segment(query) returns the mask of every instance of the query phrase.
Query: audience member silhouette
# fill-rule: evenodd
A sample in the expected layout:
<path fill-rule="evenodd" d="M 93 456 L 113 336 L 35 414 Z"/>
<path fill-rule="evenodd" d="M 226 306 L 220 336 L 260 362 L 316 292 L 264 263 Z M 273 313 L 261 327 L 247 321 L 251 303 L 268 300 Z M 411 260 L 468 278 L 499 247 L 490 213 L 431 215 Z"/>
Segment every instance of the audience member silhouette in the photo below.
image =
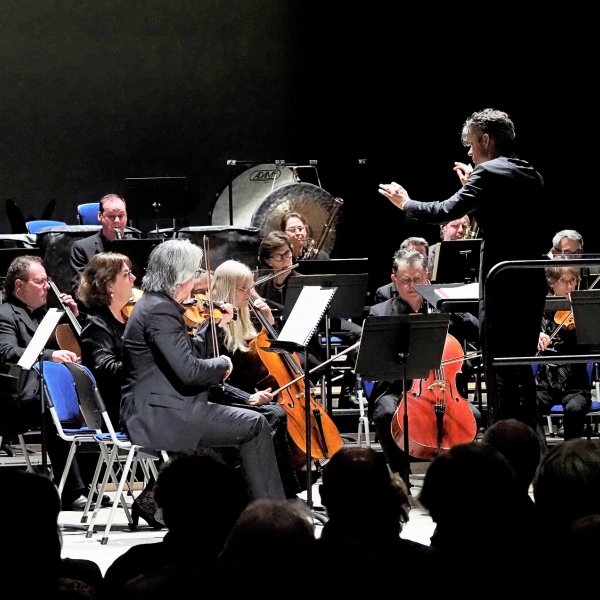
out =
<path fill-rule="evenodd" d="M 105 574 L 104 594 L 109 598 L 122 591 L 125 583 L 137 576 L 155 574 L 161 567 L 172 565 L 195 571 L 197 575 L 196 584 L 206 586 L 214 573 L 216 559 L 231 528 L 248 502 L 248 492 L 245 480 L 239 470 L 227 465 L 213 449 L 199 448 L 193 451 L 175 454 L 160 470 L 155 489 L 155 501 L 162 510 L 162 515 L 168 531 L 161 542 L 154 544 L 141 544 L 134 546 L 114 561 Z"/>
<path fill-rule="evenodd" d="M 390 473 L 383 454 L 367 447 L 344 447 L 331 457 L 324 469 L 320 489 L 321 501 L 327 511 L 328 518 L 317 544 L 323 556 L 330 556 L 334 563 L 328 566 L 336 586 L 340 583 L 345 588 L 356 591 L 356 585 L 360 589 L 367 582 L 353 578 L 355 573 L 342 563 L 347 560 L 348 552 L 361 557 L 361 568 L 365 562 L 381 573 L 394 572 L 407 575 L 402 581 L 402 595 L 409 597 L 422 591 L 424 579 L 435 567 L 435 553 L 430 547 L 401 537 L 402 524 L 408 520 L 409 502 L 404 483 L 398 475 Z M 367 567 L 363 572 L 372 572 Z"/>
<path fill-rule="evenodd" d="M 246 507 L 233 527 L 218 559 L 218 578 L 220 582 L 220 593 L 225 597 L 243 597 L 249 588 L 257 591 L 261 598 L 279 598 L 283 595 L 288 596 L 290 572 L 283 565 L 300 567 L 311 554 L 315 539 L 311 515 L 306 505 L 296 501 L 287 500 L 279 501 L 262 499 L 254 501 Z M 264 568 L 256 560 L 271 558 L 277 561 L 275 568 Z M 302 593 L 291 592 L 292 597 L 304 597 L 306 590 L 300 585 L 297 591 Z"/>
<path fill-rule="evenodd" d="M 50 479 L 42 475 L 3 466 L 0 470 L 0 514 L 5 515 L 2 536 L 4 551 L 1 558 L 2 585 L 4 590 L 22 590 L 26 597 L 36 598 L 47 597 L 69 597 L 67 590 L 73 591 L 79 581 L 81 589 L 87 586 L 93 590 L 99 590 L 102 580 L 102 572 L 95 562 L 85 559 L 61 558 L 62 541 L 57 519 L 61 509 L 60 499 L 57 489 Z"/>
<path fill-rule="evenodd" d="M 479 555 L 499 573 L 512 573 L 511 580 L 526 574 L 518 570 L 527 564 L 520 554 L 524 541 L 530 540 L 530 533 L 526 523 L 528 514 L 519 498 L 517 480 L 508 460 L 494 448 L 486 443 L 455 444 L 447 453 L 438 456 L 432 461 L 426 473 L 419 499 L 437 525 L 430 543 L 439 553 L 440 578 L 452 577 L 465 569 L 465 557 L 472 555 L 475 546 Z M 490 585 L 489 574 L 482 561 L 481 568 L 469 569 L 469 586 L 473 589 Z M 512 584 L 502 578 L 495 578 L 494 583 L 496 591 L 509 592 Z"/>

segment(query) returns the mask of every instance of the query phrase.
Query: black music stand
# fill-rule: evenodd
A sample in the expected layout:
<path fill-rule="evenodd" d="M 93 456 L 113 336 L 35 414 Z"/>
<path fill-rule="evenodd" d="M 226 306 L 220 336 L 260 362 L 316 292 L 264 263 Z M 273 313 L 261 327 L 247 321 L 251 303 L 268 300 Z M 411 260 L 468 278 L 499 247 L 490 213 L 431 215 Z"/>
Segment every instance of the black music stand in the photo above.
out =
<path fill-rule="evenodd" d="M 593 289 L 587 290 L 574 291 L 570 293 L 570 298 L 573 310 L 573 314 L 576 326 L 576 336 L 578 344 L 589 346 L 589 353 L 600 352 L 600 290 Z"/>
<path fill-rule="evenodd" d="M 369 273 L 369 258 L 347 258 L 345 259 L 313 260 L 298 260 L 297 275 L 328 274 L 348 274 Z"/>
<path fill-rule="evenodd" d="M 455 283 L 459 282 L 470 283 L 478 280 L 480 257 L 481 239 L 459 240 L 441 241 L 437 246 L 431 281 L 437 283 Z"/>
<path fill-rule="evenodd" d="M 312 496 L 312 479 L 311 472 L 312 468 L 310 384 L 308 380 L 308 343 L 319 322 L 336 293 L 335 288 L 308 287 L 301 293 L 300 300 L 296 304 L 280 333 L 277 340 L 270 340 L 270 347 L 265 350 L 281 353 L 303 352 L 305 361 L 305 368 L 303 373 L 305 389 L 305 421 L 306 443 L 306 472 L 307 504 L 309 508 L 313 509 Z"/>
<path fill-rule="evenodd" d="M 107 244 L 107 250 L 113 252 L 120 253 L 128 257 L 132 264 L 132 271 L 139 285 L 144 274 L 150 252 L 162 241 L 157 238 L 145 238 L 141 239 L 127 238 L 119 240 L 109 241 Z"/>
<path fill-rule="evenodd" d="M 331 357 L 331 343 L 330 326 L 331 318 L 362 318 L 364 309 L 369 277 L 367 273 L 360 273 L 356 274 L 332 274 L 298 275 L 288 279 L 283 316 L 285 321 L 292 310 L 301 291 L 304 286 L 315 286 L 323 288 L 338 288 L 324 315 L 325 334 L 326 360 Z M 332 393 L 331 370 L 330 362 L 325 373 L 327 396 L 326 408 L 331 415 L 331 399 Z"/>
<path fill-rule="evenodd" d="M 192 205 L 191 188 L 187 177 L 176 176 L 174 177 L 137 177 L 125 178 L 124 182 L 128 209 L 131 214 L 148 215 L 150 211 L 154 213 L 154 227 L 156 235 L 160 235 L 159 224 L 159 218 L 161 214 L 161 208 L 164 215 L 173 220 L 173 230 L 175 227 L 177 218 L 186 218 L 188 214 L 188 207 Z"/>
<path fill-rule="evenodd" d="M 402 379 L 403 398 L 407 397 L 407 379 L 426 378 L 432 370 L 440 367 L 450 319 L 448 315 L 440 314 L 410 314 L 394 316 L 368 316 L 364 323 L 360 346 L 355 368 L 356 373 L 367 379 L 392 381 Z M 409 442 L 408 403 L 405 401 L 403 417 L 404 437 L 404 450 L 409 458 L 406 465 L 410 463 Z M 402 476 L 410 494 L 410 467 Z"/>

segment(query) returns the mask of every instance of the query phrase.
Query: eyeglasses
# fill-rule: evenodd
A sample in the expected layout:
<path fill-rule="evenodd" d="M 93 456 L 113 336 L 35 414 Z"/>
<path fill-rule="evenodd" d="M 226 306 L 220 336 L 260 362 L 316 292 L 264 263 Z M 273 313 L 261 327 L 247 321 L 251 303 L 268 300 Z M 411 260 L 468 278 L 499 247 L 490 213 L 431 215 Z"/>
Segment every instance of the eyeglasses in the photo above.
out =
<path fill-rule="evenodd" d="M 285 231 L 292 234 L 297 233 L 301 233 L 307 230 L 305 226 L 298 226 L 296 227 L 290 227 L 285 229 Z"/>
<path fill-rule="evenodd" d="M 198 279 L 207 273 L 206 272 L 204 269 L 199 269 L 195 271 L 194 272 L 194 278 L 196 279 Z"/>
<path fill-rule="evenodd" d="M 35 284 L 35 285 L 42 286 L 46 284 L 49 284 L 49 282 L 47 278 L 41 279 L 34 278 L 32 279 L 27 280 L 27 282 L 31 282 Z"/>
<path fill-rule="evenodd" d="M 571 285 L 575 286 L 578 284 L 578 280 L 576 279 L 564 279 L 562 278 L 556 281 L 558 282 L 555 283 L 559 283 L 566 286 L 567 285 Z"/>
<path fill-rule="evenodd" d="M 282 261 L 285 259 L 291 258 L 292 254 L 291 250 L 289 250 L 284 253 L 280 253 L 274 254 L 271 255 L 270 258 L 277 261 Z"/>
<path fill-rule="evenodd" d="M 404 285 L 407 286 L 413 284 L 413 283 L 418 285 L 423 283 L 426 279 L 422 276 L 409 277 L 407 276 L 397 277 L 397 281 L 400 285 Z"/>

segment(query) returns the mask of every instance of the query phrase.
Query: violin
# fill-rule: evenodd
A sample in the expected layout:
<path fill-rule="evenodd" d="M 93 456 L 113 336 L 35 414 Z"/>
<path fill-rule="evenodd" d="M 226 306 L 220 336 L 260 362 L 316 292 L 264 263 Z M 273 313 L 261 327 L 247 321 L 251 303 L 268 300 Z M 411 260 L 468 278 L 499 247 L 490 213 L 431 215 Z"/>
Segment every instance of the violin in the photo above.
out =
<path fill-rule="evenodd" d="M 575 323 L 573 310 L 563 310 L 561 311 L 556 311 L 554 315 L 554 321 L 559 327 L 569 331 L 575 329 Z"/>
<path fill-rule="evenodd" d="M 464 355 L 461 345 L 453 335 L 447 334 L 440 368 L 431 371 L 426 379 L 415 379 L 407 395 L 408 403 L 404 398 L 398 405 L 392 421 L 392 435 L 397 445 L 412 457 L 429 460 L 447 451 L 456 444 L 469 443 L 475 439 L 477 431 L 476 421 L 468 401 L 459 394 L 456 385 L 456 374 L 462 370 Z M 408 417 L 409 451 L 405 447 L 403 420 L 406 409 Z"/>
<path fill-rule="evenodd" d="M 196 328 L 204 323 L 211 318 L 211 303 L 209 298 L 206 294 L 196 293 L 187 300 L 182 303 L 185 309 L 183 316 L 185 322 L 188 328 Z M 224 303 L 222 302 L 212 301 L 212 317 L 217 324 L 222 319 L 223 315 L 220 309 Z M 233 311 L 233 320 L 236 320 L 238 316 L 238 310 L 234 306 Z"/>
<path fill-rule="evenodd" d="M 129 300 L 127 304 L 122 308 L 121 313 L 126 322 L 129 318 L 137 301 L 140 299 L 143 294 L 142 290 L 134 287 L 132 290 L 132 296 Z"/>

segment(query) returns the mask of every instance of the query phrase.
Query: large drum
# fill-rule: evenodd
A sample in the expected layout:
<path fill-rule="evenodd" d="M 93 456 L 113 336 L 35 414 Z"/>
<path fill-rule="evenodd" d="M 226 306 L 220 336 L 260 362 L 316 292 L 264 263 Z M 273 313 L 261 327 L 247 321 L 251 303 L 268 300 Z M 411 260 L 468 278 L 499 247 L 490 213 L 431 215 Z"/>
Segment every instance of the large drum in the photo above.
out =
<path fill-rule="evenodd" d="M 259 229 L 261 238 L 274 230 L 278 230 L 281 218 L 287 211 L 294 211 L 302 214 L 309 225 L 309 236 L 317 240 L 334 210 L 335 201 L 332 195 L 317 185 L 311 183 L 299 181 L 294 170 L 290 167 L 272 164 L 260 164 L 246 170 L 232 180 L 231 188 L 233 225 L 255 227 Z M 230 190 L 228 184 L 218 197 L 213 208 L 211 221 L 213 225 L 230 225 Z M 338 212 L 335 216 L 328 235 L 321 248 L 330 255 L 334 246 L 336 234 L 336 225 L 340 216 Z"/>

